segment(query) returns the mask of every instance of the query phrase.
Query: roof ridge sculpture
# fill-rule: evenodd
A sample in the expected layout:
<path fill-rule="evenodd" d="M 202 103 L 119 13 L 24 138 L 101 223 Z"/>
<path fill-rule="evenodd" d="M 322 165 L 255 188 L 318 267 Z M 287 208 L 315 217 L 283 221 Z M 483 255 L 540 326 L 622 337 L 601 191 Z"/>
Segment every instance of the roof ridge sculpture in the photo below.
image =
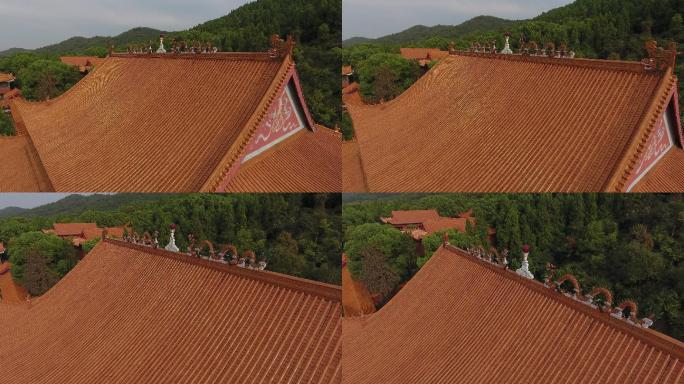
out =
<path fill-rule="evenodd" d="M 246 265 L 240 268 L 240 263 L 246 263 L 253 254 L 247 251 L 242 255 L 245 260 L 239 259 L 236 263 L 224 261 L 223 257 L 229 255 L 237 260 L 237 253 L 234 246 L 226 245 L 219 248 L 218 254 L 210 241 L 206 240 L 200 242 L 202 246 L 210 245 L 210 257 L 204 257 L 200 255 L 200 248 L 195 246 L 196 240 L 192 236 L 191 243 L 186 252 L 174 252 L 160 247 L 157 237 L 159 233 L 155 231 L 154 237 L 149 234 L 140 236 L 133 232 L 123 240 L 108 238 L 106 228 L 102 236 L 102 242 L 108 244 L 131 249 L 162 257 L 227 273 L 250 279 L 257 280 L 285 288 L 294 290 L 335 301 L 341 301 L 341 287 L 334 285 L 265 270 L 257 268 L 250 268 Z M 216 257 L 219 253 L 222 257 Z M 263 263 L 263 268 L 267 267 Z"/>
<path fill-rule="evenodd" d="M 445 236 L 442 248 L 471 262 L 477 263 L 503 277 L 517 281 L 524 286 L 560 303 L 602 322 L 606 325 L 628 333 L 636 338 L 657 348 L 666 350 L 684 361 L 684 343 L 659 332 L 649 329 L 653 323 L 653 315 L 638 321 L 633 311 L 637 309 L 634 300 L 624 300 L 617 307 L 612 307 L 613 297 L 609 290 L 601 287 L 595 287 L 588 295 L 582 295 L 579 289 L 579 284 L 574 276 L 569 274 L 563 276 L 558 280 L 554 280 L 555 265 L 547 265 L 547 276 L 544 284 L 508 269 L 507 265 L 496 261 L 487 253 L 482 253 L 476 249 L 464 250 L 448 243 L 448 236 Z M 561 285 L 567 281 L 571 282 L 573 286 L 573 291 L 562 290 Z M 598 295 L 604 295 L 604 305 L 600 306 L 593 301 Z M 631 308 L 630 317 L 625 319 L 622 312 L 627 308 Z"/>

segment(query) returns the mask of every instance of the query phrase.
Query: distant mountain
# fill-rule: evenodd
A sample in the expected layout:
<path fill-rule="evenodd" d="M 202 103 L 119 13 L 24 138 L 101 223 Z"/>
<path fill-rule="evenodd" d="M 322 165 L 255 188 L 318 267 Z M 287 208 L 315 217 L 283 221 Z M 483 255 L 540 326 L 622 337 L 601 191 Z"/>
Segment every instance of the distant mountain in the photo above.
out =
<path fill-rule="evenodd" d="M 33 50 L 29 50 L 21 48 L 13 48 L 0 52 L 0 56 L 5 56 L 20 52 L 30 52 L 54 54 L 81 53 L 89 48 L 96 47 L 107 47 L 113 44 L 116 46 L 127 46 L 128 44 L 141 43 L 149 41 L 157 41 L 160 34 L 166 32 L 155 29 L 144 27 L 137 27 L 115 36 L 102 36 L 86 37 L 76 36 L 55 44 L 50 45 Z"/>
<path fill-rule="evenodd" d="M 123 206 L 135 203 L 153 200 L 162 200 L 176 196 L 172 194 L 138 194 L 123 193 L 107 195 L 105 194 L 84 195 L 74 194 L 52 203 L 29 209 L 14 207 L 8 207 L 0 210 L 0 219 L 18 216 L 29 217 L 40 217 L 62 215 L 76 215 L 90 210 L 97 211 L 104 211 L 115 210 Z"/>
<path fill-rule="evenodd" d="M 430 27 L 422 25 L 417 25 L 400 32 L 375 39 L 369 39 L 361 37 L 353 37 L 344 41 L 342 46 L 347 47 L 362 43 L 371 43 L 395 45 L 402 45 L 425 40 L 434 37 L 452 38 L 467 34 L 501 29 L 509 27 L 521 21 L 509 20 L 491 16 L 478 16 L 458 25 L 438 25 Z"/>

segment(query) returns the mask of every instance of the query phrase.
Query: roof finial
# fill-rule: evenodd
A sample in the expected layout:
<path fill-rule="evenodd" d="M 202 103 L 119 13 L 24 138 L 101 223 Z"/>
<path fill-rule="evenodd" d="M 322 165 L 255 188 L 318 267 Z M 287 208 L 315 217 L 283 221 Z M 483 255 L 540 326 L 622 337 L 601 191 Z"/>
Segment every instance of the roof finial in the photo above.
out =
<path fill-rule="evenodd" d="M 443 245 L 445 246 L 449 245 L 449 236 L 448 232 L 445 231 L 443 234 Z"/>
<path fill-rule="evenodd" d="M 174 223 L 170 225 L 170 239 L 168 245 L 164 248 L 168 251 L 174 252 L 178 252 L 179 250 L 175 243 L 175 234 L 176 224 Z"/>
<path fill-rule="evenodd" d="M 523 245 L 522 249 L 523 253 L 523 262 L 521 268 L 515 271 L 520 275 L 524 277 L 529 279 L 533 279 L 534 275 L 530 272 L 528 258 L 530 249 L 529 245 Z"/>
<path fill-rule="evenodd" d="M 504 54 L 513 54 L 513 52 L 510 47 L 509 41 L 511 34 L 510 32 L 506 32 L 504 33 L 505 39 L 505 45 L 501 52 L 499 53 Z"/>
<path fill-rule="evenodd" d="M 164 35 L 162 34 L 160 34 L 160 43 L 159 47 L 156 52 L 157 54 L 161 54 L 166 53 L 166 49 L 165 51 L 163 40 L 164 42 Z"/>

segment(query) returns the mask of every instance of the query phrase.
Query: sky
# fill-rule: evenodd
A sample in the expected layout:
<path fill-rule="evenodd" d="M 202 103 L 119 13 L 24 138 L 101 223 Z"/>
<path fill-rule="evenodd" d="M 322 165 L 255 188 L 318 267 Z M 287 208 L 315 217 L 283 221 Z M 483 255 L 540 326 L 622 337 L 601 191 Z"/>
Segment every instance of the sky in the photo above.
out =
<path fill-rule="evenodd" d="M 245 0 L 26 0 L 0 0 L 0 51 L 14 47 L 33 49 L 60 42 L 74 36 L 114 36 L 135 27 L 149 27 L 167 31 L 172 31 L 186 29 L 206 21 L 226 15 L 232 10 L 251 1 Z"/>
<path fill-rule="evenodd" d="M 9 207 L 32 208 L 57 201 L 72 194 L 70 193 L 2 193 L 0 196 L 0 209 Z"/>
<path fill-rule="evenodd" d="M 439 24 L 456 25 L 479 15 L 489 15 L 507 19 L 522 19 L 534 17 L 545 11 L 571 3 L 571 0 L 420 0 L 343 0 L 343 39 L 357 36 L 375 38 L 402 31 L 414 25 L 422 25 L 431 26 Z"/>

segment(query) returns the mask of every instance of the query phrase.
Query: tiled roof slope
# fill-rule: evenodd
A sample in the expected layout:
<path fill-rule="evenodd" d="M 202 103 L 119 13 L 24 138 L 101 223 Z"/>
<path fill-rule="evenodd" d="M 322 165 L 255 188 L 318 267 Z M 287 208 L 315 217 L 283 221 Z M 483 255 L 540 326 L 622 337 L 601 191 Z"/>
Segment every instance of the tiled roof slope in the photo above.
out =
<path fill-rule="evenodd" d="M 0 150 L 2 153 L 2 164 L 0 167 L 0 192 L 47 192 L 52 190 L 52 186 L 34 148 L 32 146 L 28 137 L 22 136 L 10 136 L 8 137 L 0 136 Z"/>
<path fill-rule="evenodd" d="M 230 161 L 235 161 L 255 130 L 278 90 L 283 86 L 294 65 L 290 57 L 272 58 L 266 53 L 223 53 L 195 55 L 117 55 L 109 58 L 65 94 L 49 102 L 33 103 L 21 100 L 14 101 L 20 119 L 30 135 L 52 183 L 57 191 L 175 191 L 179 192 L 198 191 L 206 185 L 219 183 L 215 180 Z"/>
<path fill-rule="evenodd" d="M 620 190 L 619 182 L 640 152 L 642 137 L 650 131 L 658 109 L 662 110 L 677 81 L 670 71 L 647 70 L 639 63 L 576 59 L 558 59 L 504 55 L 457 53 L 443 60 L 397 99 L 375 106 L 347 105 L 353 119 L 369 190 L 374 192 L 437 191 L 481 192 L 500 191 L 589 191 Z"/>
<path fill-rule="evenodd" d="M 14 81 L 15 79 L 15 77 L 10 73 L 0 73 L 0 82 L 5 82 Z"/>
<path fill-rule="evenodd" d="M 342 190 L 341 161 L 341 135 L 331 129 L 318 125 L 315 131 L 304 130 L 280 144 L 275 148 L 243 165 L 239 172 L 228 184 L 227 192 L 248 192 L 256 190 L 264 192 L 338 192 Z"/>
<path fill-rule="evenodd" d="M 68 65 L 82 67 L 84 68 L 90 66 L 99 66 L 105 59 L 94 56 L 61 56 L 60 59 L 61 62 Z"/>
<path fill-rule="evenodd" d="M 342 185 L 343 191 L 350 192 L 367 192 L 367 188 L 365 183 L 365 179 L 357 141 L 344 141 L 342 144 Z"/>
<path fill-rule="evenodd" d="M 0 303 L 5 304 L 15 304 L 25 302 L 27 297 L 27 291 L 22 287 L 14 282 L 11 271 L 10 263 L 6 262 L 4 263 L 0 263 Z"/>
<path fill-rule="evenodd" d="M 341 335 L 340 326 L 340 288 L 268 272 L 252 271 L 134 245 L 108 240 L 99 244 L 62 280 L 44 295 L 31 301 L 30 306 L 0 306 L 0 358 L 3 362 L 2 382 L 25 383 L 312 383 L 324 384 L 340 382 Z"/>
<path fill-rule="evenodd" d="M 342 300 L 344 316 L 358 316 L 370 314 L 375 312 L 375 304 L 371 295 L 366 286 L 362 283 L 358 281 L 355 281 L 347 266 L 347 262 L 346 255 L 343 255 L 342 276 L 342 285 L 343 289 L 342 296 Z"/>
<path fill-rule="evenodd" d="M 429 54 L 431 59 L 436 60 L 444 58 L 449 56 L 449 52 L 438 49 L 430 48 L 400 48 L 400 52 L 403 57 L 409 59 L 413 60 L 426 59 Z"/>
<path fill-rule="evenodd" d="M 684 150 L 677 148 L 673 148 L 656 164 L 642 180 L 638 182 L 632 192 L 640 192 L 653 193 L 657 192 L 664 193 L 676 193 L 684 191 Z"/>
<path fill-rule="evenodd" d="M 461 218 L 441 217 L 437 219 L 431 219 L 423 222 L 423 226 L 428 233 L 432 233 L 443 230 L 450 229 L 454 229 L 460 232 L 465 232 L 467 228 L 467 223 L 469 220 L 474 227 L 475 223 L 475 218 Z"/>
<path fill-rule="evenodd" d="M 428 210 L 406 210 L 392 211 L 391 216 L 386 222 L 396 225 L 415 224 L 419 223 L 423 223 L 430 220 L 435 220 L 440 219 L 439 213 L 433 209 Z"/>
<path fill-rule="evenodd" d="M 89 230 L 89 231 L 98 230 L 97 223 L 53 223 L 54 233 L 58 236 L 72 236 L 81 235 L 84 231 Z"/>
<path fill-rule="evenodd" d="M 375 314 L 361 318 L 345 319 L 343 323 L 343 383 L 555 383 L 637 383 L 680 384 L 684 379 L 684 344 L 654 331 L 641 328 L 617 319 L 516 274 L 467 255 L 464 251 L 449 246 L 439 248 L 429 261 L 393 299 Z"/>

